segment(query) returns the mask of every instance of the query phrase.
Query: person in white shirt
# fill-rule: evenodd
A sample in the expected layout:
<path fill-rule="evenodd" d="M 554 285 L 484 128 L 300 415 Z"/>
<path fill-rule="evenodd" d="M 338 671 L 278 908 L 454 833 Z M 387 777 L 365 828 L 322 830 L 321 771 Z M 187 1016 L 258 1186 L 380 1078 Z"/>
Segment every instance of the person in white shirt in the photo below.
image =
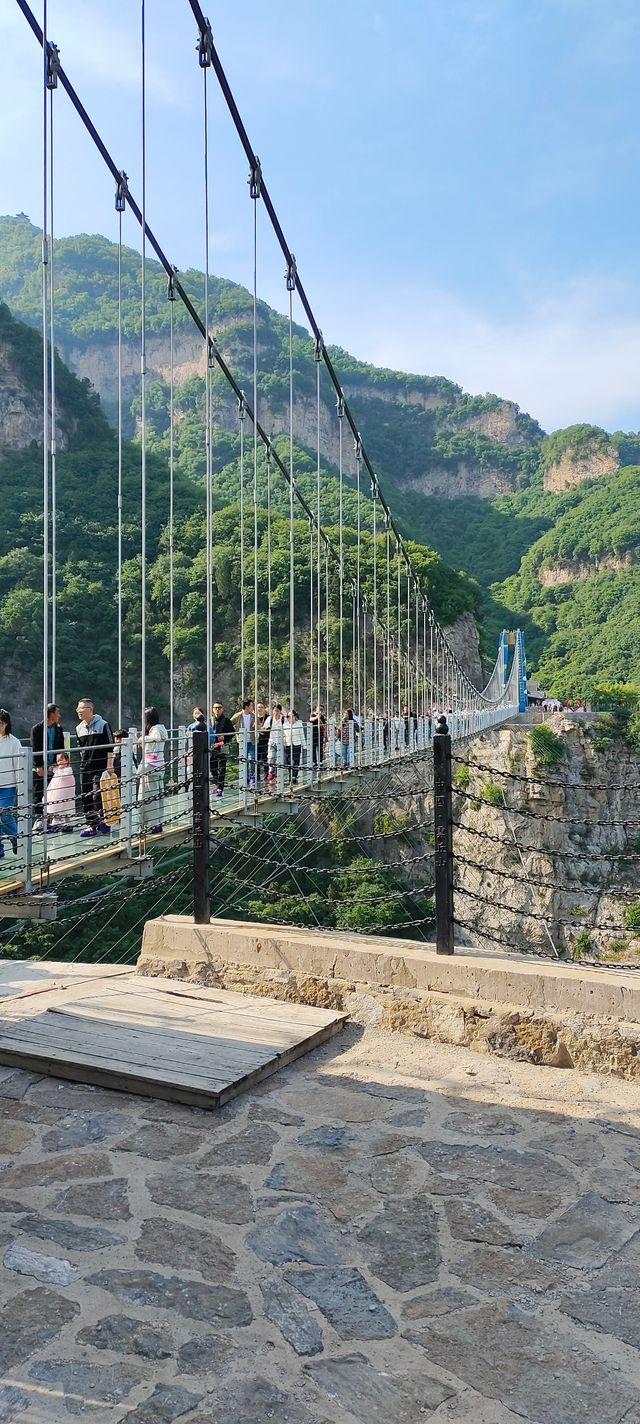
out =
<path fill-rule="evenodd" d="M 287 713 L 283 726 L 283 736 L 285 768 L 289 770 L 291 786 L 297 784 L 302 751 L 306 748 L 306 741 L 304 727 L 295 709 L 291 709 Z"/>
<path fill-rule="evenodd" d="M 10 840 L 14 854 L 17 854 L 17 824 L 15 815 L 17 800 L 17 788 L 22 756 L 22 748 L 18 739 L 12 734 L 10 713 L 5 709 L 0 709 L 0 860 L 4 857 L 3 836 Z"/>
<path fill-rule="evenodd" d="M 140 779 L 138 790 L 138 801 L 140 805 L 142 822 L 149 834 L 160 834 L 163 828 L 164 805 L 165 747 L 168 736 L 167 728 L 160 722 L 157 708 L 151 706 L 145 709 L 145 730 L 144 739 L 139 739 L 138 746 L 142 745 L 142 756 L 139 768 Z"/>
<path fill-rule="evenodd" d="M 274 703 L 271 714 L 266 718 L 263 727 L 263 732 L 268 731 L 268 738 L 267 753 L 268 769 L 266 781 L 269 786 L 276 780 L 277 774 L 278 748 L 278 728 L 284 729 L 285 720 L 281 703 Z"/>
<path fill-rule="evenodd" d="M 247 785 L 251 788 L 255 787 L 256 761 L 256 744 L 257 740 L 256 727 L 256 719 L 253 701 L 249 699 L 244 699 L 241 710 L 233 716 L 231 720 L 239 738 L 243 729 L 247 735 Z"/>

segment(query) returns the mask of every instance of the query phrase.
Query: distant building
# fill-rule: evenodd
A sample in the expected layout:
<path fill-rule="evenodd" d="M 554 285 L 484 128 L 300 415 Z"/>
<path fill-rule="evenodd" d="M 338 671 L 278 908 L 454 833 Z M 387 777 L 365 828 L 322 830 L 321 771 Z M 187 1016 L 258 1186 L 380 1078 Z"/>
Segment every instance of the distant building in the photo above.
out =
<path fill-rule="evenodd" d="M 533 706 L 541 706 L 543 702 L 548 699 L 548 693 L 541 686 L 537 680 L 533 679 L 527 679 L 527 693 L 528 705 Z"/>

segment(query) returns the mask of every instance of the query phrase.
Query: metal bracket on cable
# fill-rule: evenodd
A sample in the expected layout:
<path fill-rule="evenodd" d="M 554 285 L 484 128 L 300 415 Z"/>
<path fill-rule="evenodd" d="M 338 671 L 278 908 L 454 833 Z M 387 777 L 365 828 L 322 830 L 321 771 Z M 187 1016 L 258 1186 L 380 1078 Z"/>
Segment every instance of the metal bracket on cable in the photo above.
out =
<path fill-rule="evenodd" d="M 315 359 L 318 363 L 322 360 L 324 349 L 324 342 L 322 332 L 319 330 L 315 345 Z"/>
<path fill-rule="evenodd" d="M 258 157 L 254 156 L 248 180 L 250 191 L 250 197 L 255 200 L 261 198 L 262 184 L 262 174 L 260 161 Z"/>
<path fill-rule="evenodd" d="M 287 267 L 285 271 L 286 290 L 292 292 L 296 290 L 297 282 L 297 266 L 295 257 L 292 253 L 287 263 Z"/>
<path fill-rule="evenodd" d="M 360 464 L 362 457 L 362 444 L 361 439 L 359 433 L 354 439 L 354 445 L 355 459 L 357 464 Z"/>
<path fill-rule="evenodd" d="M 344 418 L 344 399 L 342 395 L 339 395 L 337 399 L 337 411 L 338 419 L 341 420 Z"/>
<path fill-rule="evenodd" d="M 215 367 L 218 354 L 218 348 L 213 338 L 209 335 L 208 342 L 208 363 L 210 370 Z"/>
<path fill-rule="evenodd" d="M 204 27 L 200 30 L 198 45 L 198 58 L 200 68 L 205 69 L 211 67 L 213 60 L 213 39 L 211 25 L 209 20 L 205 17 L 204 22 Z"/>
<path fill-rule="evenodd" d="M 122 170 L 118 176 L 115 198 L 115 208 L 116 212 L 124 212 L 126 207 L 126 202 L 128 195 L 128 175 Z"/>
<path fill-rule="evenodd" d="M 244 421 L 246 412 L 246 400 L 245 393 L 243 391 L 238 398 L 238 413 L 240 421 Z"/>
<path fill-rule="evenodd" d="M 47 49 L 46 86 L 47 90 L 55 90 L 58 85 L 58 78 L 60 70 L 60 66 L 59 47 L 51 42 L 47 42 Z"/>
<path fill-rule="evenodd" d="M 176 300 L 175 275 L 178 269 L 174 266 L 168 276 L 167 300 L 171 302 Z"/>

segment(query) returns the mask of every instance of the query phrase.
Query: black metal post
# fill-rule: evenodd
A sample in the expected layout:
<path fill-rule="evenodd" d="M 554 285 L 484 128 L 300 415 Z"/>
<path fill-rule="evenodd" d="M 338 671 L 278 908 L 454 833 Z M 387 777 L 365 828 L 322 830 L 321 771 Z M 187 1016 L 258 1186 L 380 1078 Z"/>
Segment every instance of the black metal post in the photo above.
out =
<path fill-rule="evenodd" d="M 441 715 L 438 719 L 433 737 L 434 779 L 435 861 L 436 943 L 437 953 L 454 954 L 453 859 L 452 786 L 451 739 L 445 716 Z"/>
<path fill-rule="evenodd" d="M 193 734 L 193 780 L 192 784 L 193 804 L 193 900 L 194 920 L 195 924 L 210 924 L 210 883 L 209 872 L 210 850 L 209 781 L 208 734 L 206 730 L 196 730 Z"/>

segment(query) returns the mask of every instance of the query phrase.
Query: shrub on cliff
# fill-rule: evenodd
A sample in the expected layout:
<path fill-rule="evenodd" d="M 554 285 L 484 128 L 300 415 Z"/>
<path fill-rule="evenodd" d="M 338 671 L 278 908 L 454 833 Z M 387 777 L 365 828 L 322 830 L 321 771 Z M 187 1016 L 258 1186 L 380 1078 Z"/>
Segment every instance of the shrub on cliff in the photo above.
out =
<path fill-rule="evenodd" d="M 531 728 L 528 734 L 530 745 L 534 755 L 536 766 L 542 768 L 550 768 L 559 764 L 566 757 L 566 749 L 562 738 L 543 722 Z"/>

